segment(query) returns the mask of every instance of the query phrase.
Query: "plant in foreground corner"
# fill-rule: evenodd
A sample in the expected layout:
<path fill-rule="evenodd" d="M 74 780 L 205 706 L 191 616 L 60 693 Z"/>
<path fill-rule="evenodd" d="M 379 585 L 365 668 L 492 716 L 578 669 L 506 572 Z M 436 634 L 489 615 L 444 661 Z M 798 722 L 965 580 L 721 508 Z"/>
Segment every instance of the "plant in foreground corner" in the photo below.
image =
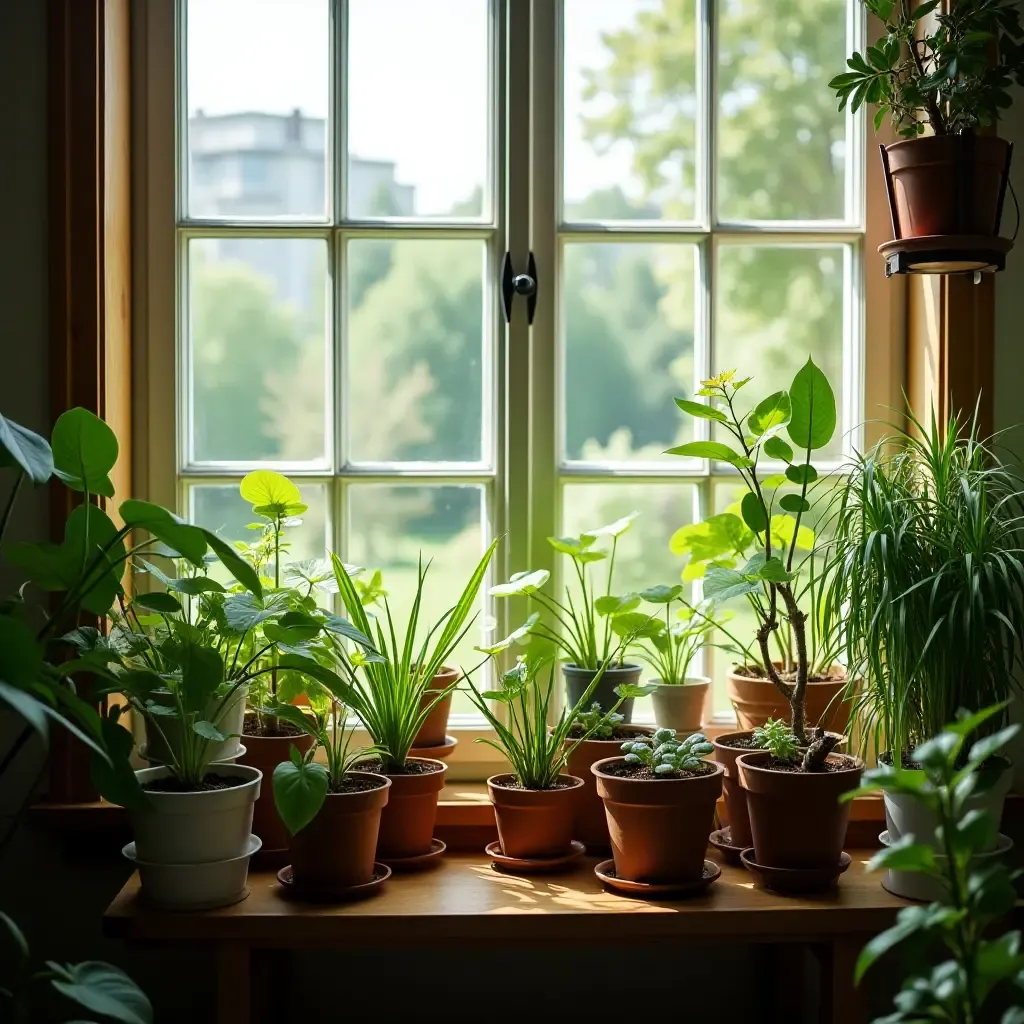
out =
<path fill-rule="evenodd" d="M 775 392 L 746 413 L 737 410 L 738 393 L 752 378 L 737 380 L 732 369 L 703 382 L 698 395 L 710 399 L 710 404 L 676 398 L 677 405 L 690 416 L 714 422 L 732 441 L 695 441 L 670 449 L 669 454 L 723 462 L 736 469 L 747 488 L 737 515 L 729 512 L 687 529 L 688 546 L 678 549 L 690 555 L 692 565 L 704 569 L 704 596 L 719 603 L 739 597 L 746 598 L 757 619 L 758 671 L 773 683 L 790 704 L 792 730 L 799 744 L 806 744 L 806 689 L 815 662 L 828 667 L 833 663 L 831 638 L 818 634 L 816 609 L 823 584 L 821 566 L 815 564 L 814 540 L 801 521 L 813 506 L 809 496 L 819 474 L 811 463 L 812 453 L 830 444 L 838 421 L 834 393 L 825 375 L 810 358 L 796 374 L 788 391 Z M 766 477 L 758 467 L 762 459 L 775 460 L 785 465 L 785 473 Z M 779 643 L 783 669 L 780 673 L 772 649 L 773 642 Z M 795 563 L 797 547 L 811 548 L 811 553 Z M 755 552 L 738 568 L 735 564 L 752 546 Z M 781 627 L 793 643 L 780 644 L 778 636 Z M 810 615 L 799 606 L 803 597 L 809 598 Z M 776 515 L 776 507 L 793 516 Z M 781 437 L 785 429 L 792 444 Z"/>
<path fill-rule="evenodd" d="M 496 733 L 496 739 L 481 737 L 476 741 L 489 744 L 508 758 L 517 781 L 525 789 L 542 790 L 554 787 L 574 749 L 600 727 L 606 716 L 590 713 L 590 728 L 570 739 L 570 732 L 617 652 L 613 652 L 599 669 L 576 705 L 562 710 L 555 725 L 549 729 L 549 708 L 554 689 L 554 663 L 549 659 L 520 656 L 514 668 L 502 674 L 499 690 L 479 692 L 471 682 L 469 695 Z M 616 687 L 617 702 L 610 710 L 610 715 L 629 697 L 643 696 L 650 692 L 648 687 L 629 684 Z M 492 710 L 489 701 L 497 702 L 508 708 L 508 724 Z M 539 677 L 548 668 L 546 683 Z"/>
<path fill-rule="evenodd" d="M 876 937 L 863 949 L 854 972 L 858 984 L 872 965 L 889 950 L 898 949 L 906 955 L 912 971 L 924 964 L 931 968 L 927 974 L 912 973 L 895 998 L 897 1010 L 875 1024 L 934 1020 L 962 1024 L 981 1024 L 991 1021 L 1014 1024 L 1024 1023 L 1024 955 L 1018 930 L 995 937 L 991 926 L 1014 908 L 1017 899 L 1010 872 L 997 859 L 975 868 L 971 856 L 994 842 L 997 825 L 990 814 L 967 804 L 978 783 L 977 769 L 1004 747 L 1020 728 L 1014 724 L 975 742 L 962 757 L 967 738 L 987 722 L 998 719 L 1005 707 L 995 704 L 972 716 L 965 712 L 932 739 L 913 750 L 913 759 L 923 771 L 904 770 L 899 766 L 883 766 L 865 773 L 866 784 L 860 790 L 845 794 L 844 799 L 880 790 L 908 794 L 928 808 L 939 822 L 935 834 L 940 852 L 909 834 L 871 858 L 868 870 L 889 869 L 925 874 L 940 883 L 944 898 L 927 906 L 912 906 L 901 910 L 894 926 Z"/>
<path fill-rule="evenodd" d="M 1018 0 L 954 0 L 946 9 L 940 8 L 941 0 L 863 0 L 865 7 L 882 21 L 886 34 L 862 53 L 856 52 L 847 60 L 849 70 L 833 78 L 828 85 L 839 97 L 839 111 L 848 105 L 854 113 L 864 104 L 878 105 L 873 124 L 878 131 L 887 111 L 900 135 L 909 139 L 925 134 L 926 124 L 936 136 L 992 124 L 1012 102 L 1011 92 L 1014 82 L 1024 85 L 1024 32 L 1021 27 Z"/>
<path fill-rule="evenodd" d="M 699 771 L 704 756 L 713 752 L 714 748 L 703 733 L 695 733 L 684 739 L 678 739 L 674 730 L 660 727 L 652 736 L 644 736 L 626 741 L 621 747 L 627 764 L 640 764 L 651 768 L 655 774 L 664 775 L 680 771 Z"/>

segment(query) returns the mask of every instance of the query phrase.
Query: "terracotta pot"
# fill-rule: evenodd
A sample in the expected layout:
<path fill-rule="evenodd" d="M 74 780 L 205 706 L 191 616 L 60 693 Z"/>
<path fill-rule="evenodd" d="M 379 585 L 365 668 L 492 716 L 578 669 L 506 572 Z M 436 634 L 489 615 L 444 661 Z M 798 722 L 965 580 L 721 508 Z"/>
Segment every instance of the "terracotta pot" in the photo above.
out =
<path fill-rule="evenodd" d="M 651 696 L 657 726 L 672 729 L 680 736 L 686 736 L 701 730 L 707 697 L 711 680 L 705 677 L 686 679 L 682 685 L 668 685 L 656 679 L 652 681 L 658 685 Z"/>
<path fill-rule="evenodd" d="M 617 757 L 598 762 L 591 769 L 606 810 L 616 874 L 619 878 L 648 883 L 682 882 L 701 878 L 708 839 L 713 827 L 716 802 L 722 790 L 723 766 L 714 762 L 706 762 L 714 767 L 714 773 L 685 779 L 636 780 L 607 774 L 603 769 L 625 762 Z"/>
<path fill-rule="evenodd" d="M 839 801 L 842 794 L 858 787 L 864 766 L 860 759 L 849 755 L 830 755 L 829 761 L 844 764 L 841 771 L 813 773 L 777 771 L 766 767 L 770 756 L 767 751 L 752 751 L 741 755 L 736 763 L 740 781 L 746 795 L 756 862 L 764 866 L 792 869 L 829 869 L 838 864 L 843 848 L 851 804 Z"/>
<path fill-rule="evenodd" d="M 388 802 L 381 816 L 376 856 L 379 861 L 424 855 L 430 851 L 437 811 L 438 795 L 444 786 L 447 767 L 443 762 L 426 759 L 409 758 L 410 763 L 414 761 L 434 766 L 434 770 L 425 773 L 386 775 L 391 781 Z"/>
<path fill-rule="evenodd" d="M 262 841 L 262 848 L 257 856 L 265 866 L 278 859 L 283 866 L 289 843 L 288 833 L 276 810 L 271 782 L 276 766 L 289 759 L 291 746 L 295 746 L 303 755 L 313 746 L 313 737 L 305 733 L 294 736 L 275 736 L 245 735 L 245 751 L 237 763 L 249 765 L 259 770 L 268 781 L 254 807 L 252 830 Z"/>
<path fill-rule="evenodd" d="M 564 788 L 545 790 L 532 790 L 510 787 L 515 777 L 511 772 L 490 777 L 487 781 L 489 797 L 494 809 L 501 849 L 503 856 L 526 860 L 555 858 L 568 853 L 573 837 L 573 811 L 577 791 L 584 785 L 582 779 L 564 774 L 558 776 Z"/>
<path fill-rule="evenodd" d="M 596 780 L 591 771 L 592 764 L 618 755 L 625 737 L 605 740 L 589 739 L 578 744 L 568 759 L 566 766 L 568 774 L 580 778 L 583 784 L 581 788 L 575 791 L 573 837 L 589 847 L 607 849 L 610 845 L 607 819 L 603 802 L 598 794 Z M 630 726 L 632 732 L 650 735 L 653 731 L 652 727 Z M 570 746 L 573 741 L 569 740 L 564 746 Z"/>
<path fill-rule="evenodd" d="M 716 761 L 722 765 L 724 770 L 723 789 L 730 836 L 734 845 L 745 847 L 752 847 L 752 841 L 746 795 L 740 784 L 735 762 L 740 755 L 750 752 L 750 747 L 736 747 L 729 745 L 739 739 L 746 739 L 752 736 L 752 730 L 723 734 L 713 741 Z"/>
<path fill-rule="evenodd" d="M 452 697 L 452 692 L 448 694 L 436 703 L 418 731 L 412 746 L 418 748 L 441 746 L 445 744 Z M 444 667 L 432 678 L 429 689 L 421 697 L 421 712 L 437 695 L 431 691 L 443 690 L 457 681 L 460 676 L 460 671 Z"/>
<path fill-rule="evenodd" d="M 605 712 L 612 708 L 618 699 L 614 692 L 616 687 L 623 684 L 634 684 L 639 682 L 642 669 L 641 665 L 627 663 L 620 667 L 607 669 L 595 689 L 587 705 L 597 702 Z M 583 669 L 573 664 L 563 664 L 562 667 L 567 689 L 567 700 L 569 707 L 574 707 L 583 695 L 598 670 Z M 633 707 L 633 698 L 627 698 L 618 709 L 625 723 L 631 722 Z"/>
<path fill-rule="evenodd" d="M 727 677 L 728 696 L 736 712 L 739 726 L 744 730 L 752 730 L 765 724 L 769 718 L 789 720 L 790 708 L 784 696 L 770 680 L 731 673 Z M 842 697 L 848 684 L 845 678 L 835 681 L 808 683 L 805 700 L 807 728 L 820 725 L 828 731 L 844 734 L 849 723 L 851 704 Z"/>
<path fill-rule="evenodd" d="M 316 817 L 302 830 L 290 838 L 288 843 L 295 884 L 305 890 L 331 892 L 369 882 L 373 876 L 379 827 L 383 808 L 389 803 L 390 778 L 370 773 L 354 771 L 349 773 L 349 778 L 380 783 L 375 789 L 342 793 L 329 793 Z"/>
<path fill-rule="evenodd" d="M 942 235 L 998 236 L 1011 150 L 1007 141 L 994 137 L 966 133 L 941 136 L 926 136 L 894 143 L 884 147 L 894 207 L 893 216 L 901 238 Z"/>

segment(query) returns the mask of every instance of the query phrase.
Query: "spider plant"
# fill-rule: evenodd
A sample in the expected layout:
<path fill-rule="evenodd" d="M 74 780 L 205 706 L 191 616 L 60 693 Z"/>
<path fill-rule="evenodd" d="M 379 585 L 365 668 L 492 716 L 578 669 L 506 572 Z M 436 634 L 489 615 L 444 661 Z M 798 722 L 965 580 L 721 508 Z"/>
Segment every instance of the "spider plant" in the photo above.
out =
<path fill-rule="evenodd" d="M 359 658 L 354 664 L 338 639 L 329 636 L 330 649 L 348 678 L 348 704 L 362 722 L 380 752 L 384 772 L 403 770 L 418 731 L 435 705 L 458 685 L 431 690 L 432 679 L 450 658 L 475 621 L 474 606 L 498 540 L 493 541 L 481 558 L 456 604 L 442 614 L 428 630 L 418 646 L 424 585 L 430 563 L 419 562 L 416 592 L 403 635 L 398 634 L 387 596 L 382 594 L 383 618 L 370 616 L 346 566 L 334 553 L 331 557 L 341 598 L 354 626 L 363 633 L 376 638 L 378 658 Z"/>
<path fill-rule="evenodd" d="M 827 593 L 827 613 L 834 620 L 844 620 L 851 679 L 863 674 L 866 685 L 855 699 L 855 716 L 864 729 L 864 742 L 907 760 L 916 746 L 937 736 L 959 709 L 1002 704 L 1018 687 L 1013 675 L 1021 660 L 1020 622 L 1024 622 L 1024 565 L 1022 559 L 1024 496 L 1019 475 L 997 458 L 993 439 L 980 440 L 977 414 L 968 422 L 955 415 L 942 425 L 933 413 L 928 427 L 909 415 L 910 429 L 893 428 L 895 436 L 854 461 L 834 522 L 836 570 Z M 987 730 L 1001 727 L 1003 713 L 985 722 Z"/>
<path fill-rule="evenodd" d="M 273 775 L 273 791 L 275 806 L 290 835 L 294 835 L 307 826 L 318 814 L 328 794 L 343 792 L 349 773 L 360 761 L 383 752 L 374 746 L 352 748 L 353 732 L 349 722 L 348 709 L 335 695 L 315 686 L 311 690 L 310 702 L 311 716 L 292 704 L 273 708 L 275 714 L 312 736 L 315 744 L 303 756 L 293 745 L 290 750 L 290 759 L 277 765 Z M 324 750 L 325 764 L 314 760 L 318 749 Z"/>
<path fill-rule="evenodd" d="M 554 727 L 548 726 L 555 675 L 554 659 L 540 657 L 518 656 L 516 666 L 502 674 L 499 690 L 480 692 L 470 681 L 469 696 L 494 730 L 496 738 L 478 737 L 476 741 L 491 745 L 509 759 L 516 781 L 526 790 L 543 790 L 553 788 L 575 748 L 599 729 L 606 716 L 582 716 L 594 690 L 619 651 L 613 651 L 601 665 L 580 700 L 572 708 L 563 708 Z M 623 685 L 616 688 L 618 702 L 609 710 L 612 715 L 626 698 L 644 696 L 650 692 L 649 686 Z M 508 724 L 491 708 L 490 700 L 508 708 Z M 585 723 L 582 733 L 568 742 L 573 725 Z M 539 678 L 546 667 L 548 671 L 546 683 Z"/>

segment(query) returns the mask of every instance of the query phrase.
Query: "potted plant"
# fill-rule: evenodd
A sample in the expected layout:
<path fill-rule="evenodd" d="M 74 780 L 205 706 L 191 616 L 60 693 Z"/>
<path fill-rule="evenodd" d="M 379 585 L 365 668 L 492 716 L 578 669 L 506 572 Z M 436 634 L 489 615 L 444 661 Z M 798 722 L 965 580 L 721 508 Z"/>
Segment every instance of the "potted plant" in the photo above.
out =
<path fill-rule="evenodd" d="M 941 854 L 923 837 L 908 836 L 875 854 L 867 869 L 922 876 L 936 888 L 936 899 L 928 906 L 909 906 L 900 911 L 894 926 L 872 939 L 858 957 L 854 979 L 860 984 L 873 965 L 891 951 L 907 951 L 907 977 L 895 1001 L 898 1011 L 884 1019 L 895 1022 L 932 1020 L 975 1022 L 1002 1020 L 1003 1024 L 1018 1024 L 1024 1017 L 1024 968 L 1020 932 L 993 927 L 1018 903 L 1012 875 L 999 861 L 983 862 L 976 854 L 995 837 L 998 823 L 990 814 L 970 807 L 970 790 L 977 769 L 1003 747 L 1019 727 L 1011 726 L 976 742 L 965 754 L 964 747 L 970 731 L 967 719 L 961 719 L 915 750 L 915 760 L 923 766 L 921 772 L 908 772 L 896 766 L 883 766 L 866 773 L 862 792 L 899 791 L 928 807 L 930 817 L 937 822 Z M 973 726 L 998 720 L 1005 709 L 994 705 L 968 720 Z M 921 958 L 923 948 L 932 955 Z M 949 959 L 935 955 L 941 950 Z"/>
<path fill-rule="evenodd" d="M 583 842 L 589 851 L 604 851 L 611 845 L 603 802 L 597 792 L 596 780 L 590 770 L 593 764 L 612 756 L 620 750 L 623 742 L 652 734 L 653 727 L 625 723 L 622 715 L 616 712 L 604 712 L 599 703 L 593 702 L 589 708 L 578 711 L 566 737 L 567 758 L 566 767 L 568 774 L 581 779 L 584 785 L 577 791 L 574 809 L 573 838 Z"/>
<path fill-rule="evenodd" d="M 847 657 L 866 683 L 854 701 L 854 717 L 866 747 L 879 751 L 879 761 L 907 769 L 915 768 L 914 749 L 939 735 L 962 707 L 1004 705 L 1021 690 L 1017 678 L 1022 652 L 1019 622 L 1024 621 L 1024 600 L 1019 555 L 1024 543 L 1024 492 L 1015 466 L 1001 464 L 992 442 L 979 439 L 977 417 L 966 424 L 957 415 L 941 426 L 934 416 L 927 427 L 911 416 L 909 430 L 895 430 L 890 440 L 855 460 L 834 521 L 835 572 L 828 594 L 828 614 L 845 620 Z M 910 794 L 895 790 L 884 794 L 890 840 L 897 841 L 907 832 L 930 837 L 936 825 L 925 806 Z M 999 754 L 982 766 L 970 806 L 989 812 L 997 822 L 1013 775 L 1009 761 Z M 1003 726 L 1004 710 L 978 723 L 981 737 Z"/>
<path fill-rule="evenodd" d="M 902 140 L 882 148 L 894 228 L 901 239 L 925 236 L 998 236 L 1012 149 L 1010 144 L 994 135 L 980 134 L 977 129 L 992 125 L 1011 104 L 1011 87 L 1024 83 L 1024 39 L 1017 0 L 955 0 L 942 10 L 938 0 L 914 4 L 906 0 L 864 0 L 865 7 L 882 21 L 885 34 L 863 53 L 855 52 L 847 61 L 849 69 L 829 82 L 839 99 L 839 109 L 857 110 L 865 103 L 878 105 L 873 124 L 878 131 L 887 113 Z"/>
<path fill-rule="evenodd" d="M 663 608 L 664 618 L 646 619 L 643 613 L 631 611 L 617 616 L 612 620 L 612 627 L 620 636 L 632 629 L 637 631 L 632 651 L 656 673 L 651 693 L 656 723 L 660 727 L 673 729 L 677 733 L 693 733 L 701 730 L 710 681 L 706 676 L 690 677 L 689 667 L 716 624 L 709 614 L 710 608 L 708 601 L 696 608 L 683 598 L 683 587 L 678 584 L 672 586 L 657 586 L 640 592 L 637 596 L 640 600 Z M 673 623 L 672 607 L 676 603 L 679 607 Z"/>
<path fill-rule="evenodd" d="M 290 866 L 278 877 L 286 878 L 296 891 L 320 898 L 345 895 L 369 885 L 375 878 L 375 858 L 381 813 L 387 803 L 391 780 L 383 775 L 358 770 L 358 762 L 380 752 L 373 748 L 350 749 L 352 734 L 347 719 L 347 708 L 329 691 L 311 697 L 314 719 L 289 704 L 278 708 L 278 714 L 312 737 L 315 745 L 303 753 L 293 744 L 289 759 L 274 768 L 273 791 L 276 808 L 289 833 Z M 318 749 L 324 750 L 326 764 L 313 760 Z"/>
<path fill-rule="evenodd" d="M 604 670 L 601 683 L 592 696 L 605 709 L 616 703 L 616 691 L 619 687 L 637 685 L 643 666 L 624 662 L 625 650 L 618 642 L 612 626 L 616 616 L 632 610 L 640 603 L 635 595 L 615 596 L 612 589 L 618 540 L 630 527 L 639 512 L 634 512 L 606 526 L 584 532 L 575 538 L 547 538 L 551 547 L 571 560 L 578 588 L 575 599 L 569 584 L 565 588 L 565 603 L 541 590 L 550 578 L 548 570 L 526 571 L 513 575 L 509 582 L 491 588 L 491 596 L 506 598 L 525 596 L 537 604 L 542 612 L 531 620 L 531 633 L 555 645 L 568 659 L 562 666 L 567 688 L 567 703 L 575 707 L 614 649 L 619 651 L 619 661 Z M 588 566 L 607 559 L 609 563 L 603 595 L 597 595 L 597 585 L 591 580 Z M 625 723 L 631 722 L 633 701 L 632 696 L 620 704 Z M 611 537 L 611 551 L 605 551 L 593 546 L 603 537 Z"/>
<path fill-rule="evenodd" d="M 703 876 L 705 851 L 714 820 L 715 804 L 721 792 L 722 765 L 702 759 L 714 749 L 703 734 L 697 733 L 685 739 L 677 739 L 672 729 L 657 729 L 653 735 L 625 741 L 621 749 L 625 755 L 602 760 L 591 767 L 607 815 L 616 879 L 653 884 L 699 882 Z"/>
<path fill-rule="evenodd" d="M 495 810 L 501 856 L 511 867 L 527 871 L 584 851 L 581 844 L 573 851 L 574 803 L 583 781 L 563 771 L 572 753 L 590 734 L 585 730 L 575 741 L 567 741 L 573 725 L 578 723 L 577 716 L 599 686 L 608 661 L 598 670 L 574 707 L 563 708 L 555 725 L 548 729 L 550 703 L 554 690 L 554 668 L 551 664 L 546 685 L 539 682 L 539 676 L 549 664 L 545 659 L 520 656 L 514 668 L 502 674 L 499 690 L 480 692 L 471 684 L 470 697 L 495 731 L 495 739 L 482 737 L 477 740 L 493 746 L 508 758 L 513 770 L 487 779 L 489 797 Z M 493 712 L 488 702 L 493 700 L 507 708 L 507 722 Z M 611 711 L 631 695 L 632 691 L 625 687 L 617 696 Z M 590 730 L 595 732 L 602 720 L 590 720 Z"/>
<path fill-rule="evenodd" d="M 361 720 L 379 753 L 378 769 L 391 780 L 388 801 L 381 818 L 376 859 L 386 863 L 421 858 L 443 851 L 443 844 L 434 844 L 433 835 L 438 796 L 444 785 L 446 766 L 442 761 L 410 757 L 414 741 L 435 704 L 454 688 L 455 682 L 443 690 L 432 687 L 435 677 L 451 656 L 476 619 L 472 610 L 498 540 L 487 548 L 456 604 L 435 621 L 420 641 L 418 635 L 427 567 L 420 563 L 416 593 L 403 635 L 397 631 L 387 598 L 383 596 L 384 624 L 378 618 L 372 623 L 346 566 L 332 553 L 333 564 L 343 604 L 359 632 L 377 638 L 377 650 L 372 657 L 360 657 L 355 662 L 337 636 L 329 635 L 329 652 L 345 675 L 345 701 Z"/>
<path fill-rule="evenodd" d="M 847 674 L 836 662 L 839 620 L 832 620 L 833 630 L 822 629 L 821 596 L 828 580 L 828 561 L 815 547 L 815 535 L 802 521 L 813 509 L 818 474 L 811 462 L 812 453 L 830 443 L 837 423 L 834 395 L 824 374 L 810 359 L 796 374 L 789 390 L 767 396 L 746 414 L 737 410 L 738 393 L 751 379 L 736 380 L 732 369 L 704 382 L 698 396 L 711 399 L 709 404 L 677 398 L 677 405 L 691 417 L 713 421 L 735 444 L 697 440 L 669 450 L 672 455 L 721 461 L 735 468 L 747 489 L 738 508 L 677 532 L 672 549 L 689 556 L 686 578 L 704 578 L 704 597 L 720 604 L 740 597 L 747 601 L 757 621 L 754 650 L 731 637 L 743 661 L 729 676 L 730 695 L 741 726 L 748 730 L 787 714 L 800 744 L 806 746 L 808 723 L 842 733 L 848 712 L 842 703 Z M 783 473 L 765 474 L 758 464 L 770 458 L 785 467 Z M 792 445 L 780 435 L 786 430 Z"/>

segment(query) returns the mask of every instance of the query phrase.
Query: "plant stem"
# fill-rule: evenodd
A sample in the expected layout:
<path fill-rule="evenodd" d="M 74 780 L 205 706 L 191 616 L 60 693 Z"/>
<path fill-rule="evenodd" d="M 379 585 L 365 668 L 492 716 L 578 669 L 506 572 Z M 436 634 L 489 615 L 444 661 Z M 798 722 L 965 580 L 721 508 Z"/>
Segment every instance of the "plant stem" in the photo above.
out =
<path fill-rule="evenodd" d="M 0 521 L 0 545 L 2 543 L 10 517 L 12 513 L 16 498 L 25 475 L 22 470 L 17 477 L 13 486 L 7 503 Z"/>

